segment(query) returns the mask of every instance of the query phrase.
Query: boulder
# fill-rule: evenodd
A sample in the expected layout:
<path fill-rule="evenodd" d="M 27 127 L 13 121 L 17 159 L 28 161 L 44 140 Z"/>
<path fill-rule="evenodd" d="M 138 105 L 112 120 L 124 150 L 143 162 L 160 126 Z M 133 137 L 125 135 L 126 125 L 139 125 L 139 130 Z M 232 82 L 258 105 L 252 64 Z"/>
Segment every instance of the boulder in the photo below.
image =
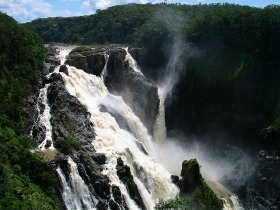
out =
<path fill-rule="evenodd" d="M 95 154 L 91 155 L 91 157 L 94 161 L 100 165 L 101 165 L 105 164 L 106 160 L 106 158 L 105 154 L 103 154 L 97 153 L 99 154 L 93 153 Z"/>

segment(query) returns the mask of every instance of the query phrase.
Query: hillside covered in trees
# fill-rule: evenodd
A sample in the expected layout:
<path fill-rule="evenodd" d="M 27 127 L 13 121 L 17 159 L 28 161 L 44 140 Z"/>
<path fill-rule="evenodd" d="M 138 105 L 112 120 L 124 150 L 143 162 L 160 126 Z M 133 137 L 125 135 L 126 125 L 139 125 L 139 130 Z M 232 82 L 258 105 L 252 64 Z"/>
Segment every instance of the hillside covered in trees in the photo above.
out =
<path fill-rule="evenodd" d="M 30 152 L 31 149 L 36 147 L 36 141 L 26 136 L 28 124 L 32 117 L 28 115 L 28 109 L 32 108 L 28 101 L 28 97 L 35 93 L 36 86 L 38 82 L 46 53 L 46 51 L 39 36 L 21 26 L 13 19 L 5 14 L 0 13 L 0 96 L 1 100 L 0 107 L 0 209 L 58 209 L 59 206 L 53 197 L 58 183 L 55 176 L 47 164 L 43 162 L 39 155 Z"/>
<path fill-rule="evenodd" d="M 279 105 L 280 93 L 279 49 L 280 43 L 280 5 L 271 5 L 264 8 L 255 8 L 244 6 L 228 4 L 194 5 L 168 4 L 144 5 L 131 4 L 120 6 L 115 6 L 89 16 L 62 18 L 62 17 L 39 19 L 23 25 L 39 33 L 45 42 L 58 42 L 88 44 L 100 44 L 109 43 L 128 44 L 132 46 L 144 47 L 143 53 L 135 57 L 145 74 L 159 82 L 172 58 L 176 60 L 173 71 L 180 75 L 173 92 L 173 99 L 168 101 L 167 112 L 167 124 L 168 130 L 180 130 L 187 134 L 194 135 L 206 135 L 220 131 L 229 133 L 242 141 L 249 137 L 246 141 L 256 141 L 265 138 L 271 143 L 265 145 L 273 145 L 279 148 L 278 136 L 280 123 Z"/>

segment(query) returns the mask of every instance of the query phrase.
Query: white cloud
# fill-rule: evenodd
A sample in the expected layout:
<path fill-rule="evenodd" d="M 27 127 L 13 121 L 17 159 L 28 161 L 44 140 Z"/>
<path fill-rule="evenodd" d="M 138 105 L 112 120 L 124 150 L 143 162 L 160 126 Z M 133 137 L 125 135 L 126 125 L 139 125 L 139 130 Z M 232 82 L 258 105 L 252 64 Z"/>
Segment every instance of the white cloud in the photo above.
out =
<path fill-rule="evenodd" d="M 87 8 L 91 7 L 91 8 L 94 12 L 97 9 L 107 9 L 105 8 L 109 7 L 116 5 L 119 5 L 133 3 L 137 3 L 144 4 L 149 2 L 151 1 L 145 0 L 87 0 L 83 2 L 83 7 Z"/>
<path fill-rule="evenodd" d="M 46 17 L 51 12 L 52 6 L 42 0 L 0 0 L 0 10 L 7 13 L 9 15 L 14 17 L 17 21 L 22 22 L 28 21 L 37 17 Z"/>
<path fill-rule="evenodd" d="M 71 14 L 72 13 L 66 10 L 54 10 L 52 5 L 48 3 L 44 0 L 0 0 L 0 11 L 4 12 L 16 19 L 19 22 L 27 22 L 40 17 L 40 18 L 44 17 L 57 16 L 70 16 Z"/>

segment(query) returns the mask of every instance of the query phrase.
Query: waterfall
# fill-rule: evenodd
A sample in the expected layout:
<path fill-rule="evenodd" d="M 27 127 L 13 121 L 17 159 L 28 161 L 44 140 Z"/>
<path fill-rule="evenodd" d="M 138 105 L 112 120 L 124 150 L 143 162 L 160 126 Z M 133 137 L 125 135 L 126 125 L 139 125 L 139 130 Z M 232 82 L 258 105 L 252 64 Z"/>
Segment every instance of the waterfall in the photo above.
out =
<path fill-rule="evenodd" d="M 56 170 L 61 182 L 62 188 L 62 196 L 65 203 L 66 208 L 69 210 L 84 210 L 82 209 L 89 210 L 93 210 L 97 201 L 97 199 L 90 192 L 87 186 L 79 174 L 76 163 L 69 157 L 68 158 L 68 162 L 70 170 L 69 179 L 70 183 L 67 182 L 64 174 L 59 165 Z"/>
<path fill-rule="evenodd" d="M 90 114 L 90 120 L 94 128 L 95 138 L 92 142 L 96 154 L 104 154 L 106 157 L 106 162 L 101 167 L 101 173 L 109 178 L 109 185 L 118 187 L 128 208 L 131 209 L 140 209 L 137 203 L 131 198 L 127 187 L 118 176 L 116 165 L 119 158 L 123 161 L 124 165 L 129 166 L 134 181 L 145 206 L 147 210 L 154 209 L 155 204 L 161 199 L 166 200 L 176 197 L 179 193 L 179 189 L 171 181 L 171 173 L 155 160 L 158 154 L 153 143 L 152 138 L 148 133 L 147 129 L 140 120 L 133 112 L 131 108 L 126 104 L 121 96 L 117 96 L 110 93 L 104 83 L 107 73 L 107 64 L 109 59 L 109 55 L 105 53 L 105 65 L 100 77 L 89 74 L 72 66 L 67 65 L 68 75 L 59 71 L 59 66 L 55 68 L 54 72 L 60 74 L 63 79 L 65 87 L 69 94 L 77 98 Z M 88 210 L 95 209 L 98 203 L 100 198 L 96 196 L 93 188 L 88 186 L 80 175 L 76 164 L 70 156 L 67 158 L 68 169 L 67 173 L 58 165 L 56 171 L 61 183 L 62 196 L 67 210 Z M 40 90 L 38 99 L 37 110 L 39 114 L 36 123 L 45 128 L 45 137 L 39 146 L 40 151 L 48 149 L 55 150 L 52 139 L 52 131 L 50 107 L 48 103 L 47 93 L 49 85 L 48 84 Z M 160 100 L 159 112 L 153 130 L 153 137 L 157 144 L 165 142 L 166 136 L 165 117 L 164 102 L 166 94 L 159 90 Z M 238 198 L 232 194 L 222 198 L 225 210 L 232 209 L 232 210 L 243 209 L 239 207 Z M 128 52 L 126 47 L 127 54 L 125 58 L 131 68 L 135 71 L 142 74 L 136 62 Z M 60 51 L 59 57 L 63 65 L 66 57 L 72 48 L 67 48 Z M 117 116 L 121 116 L 126 123 L 128 129 L 121 127 Z M 40 104 L 44 107 L 44 111 L 40 111 Z M 111 196 L 109 199 L 114 200 L 111 188 Z M 124 209 L 118 203 L 120 209 Z"/>
<path fill-rule="evenodd" d="M 38 101 L 41 101 L 42 105 L 44 106 L 44 110 L 43 113 L 38 116 L 39 122 L 42 125 L 40 126 L 44 126 L 46 130 L 45 133 L 45 138 L 42 143 L 38 146 L 39 149 L 44 150 L 48 147 L 50 149 L 54 149 L 53 145 L 52 136 L 52 126 L 50 122 L 51 116 L 50 112 L 50 108 L 48 104 L 47 94 L 47 90 L 49 86 L 50 85 L 46 85 L 45 87 L 40 90 L 40 95 L 39 93 Z M 38 107 L 38 103 L 40 102 L 36 102 Z"/>
<path fill-rule="evenodd" d="M 162 97 L 160 97 L 159 112 L 157 117 L 156 120 L 153 130 L 153 137 L 157 143 L 161 143 L 165 141 L 166 139 L 166 134 L 165 117 L 165 113 L 164 98 Z"/>
<path fill-rule="evenodd" d="M 130 209 L 135 209 L 135 204 L 129 197 L 125 187 L 120 181 L 117 175 L 115 166 L 120 156 L 124 163 L 130 167 L 136 183 L 147 209 L 152 209 L 156 202 L 160 199 L 169 199 L 175 197 L 178 193 L 178 188 L 171 182 L 169 172 L 156 162 L 139 147 L 140 142 L 148 153 L 152 154 L 154 149 L 151 143 L 151 138 L 148 134 L 147 130 L 141 122 L 124 102 L 120 96 L 114 96 L 109 93 L 101 78 L 94 75 L 90 75 L 83 71 L 69 66 L 69 76 L 62 73 L 66 88 L 70 94 L 78 98 L 80 102 L 84 105 L 91 114 L 91 120 L 93 123 L 96 135 L 93 145 L 98 153 L 104 153 L 109 161 L 104 166 L 103 174 L 108 176 L 113 184 L 117 185 L 121 190 L 126 202 Z M 107 112 L 100 112 L 100 106 L 106 106 L 109 110 L 120 113 L 127 120 L 129 125 L 135 136 L 127 131 L 120 128 L 114 117 Z M 150 185 L 144 185 L 140 182 L 144 179 L 149 179 Z M 143 174 L 138 173 L 140 168 Z"/>
<path fill-rule="evenodd" d="M 159 107 L 159 111 L 153 130 L 153 137 L 156 142 L 161 142 L 165 141 L 166 137 L 165 117 L 165 111 L 164 102 L 166 94 L 167 93 L 164 93 L 163 89 L 159 89 L 160 102 Z M 138 66 L 136 61 L 131 55 L 128 51 L 128 47 L 124 48 L 127 54 L 126 55 L 125 60 L 128 61 L 129 65 L 134 71 L 142 74 L 143 75 L 139 66 Z"/>
<path fill-rule="evenodd" d="M 109 59 L 109 55 L 108 54 L 104 54 L 105 60 L 105 65 L 101 73 L 101 77 L 104 83 L 104 79 L 106 78 L 107 74 L 107 64 Z"/>
<path fill-rule="evenodd" d="M 45 137 L 43 141 L 39 144 L 38 149 L 43 151 L 47 149 L 51 150 L 55 149 L 53 145 L 52 134 L 52 126 L 50 121 L 51 117 L 50 111 L 50 107 L 48 103 L 47 93 L 49 85 L 50 84 L 46 84 L 45 87 L 41 88 L 37 99 L 36 110 L 38 112 L 38 116 L 33 125 L 30 132 L 31 137 L 33 132 L 34 126 L 37 122 L 38 123 L 40 127 L 44 127 L 45 129 Z M 61 64 L 62 64 L 66 61 L 66 57 L 74 47 L 75 46 L 70 46 L 72 47 L 67 47 L 59 49 L 59 55 L 56 57 L 61 60 Z M 45 108 L 41 114 L 40 104 L 42 104 L 41 106 Z M 59 66 L 57 66 L 54 71 L 54 72 L 58 72 L 59 70 Z M 51 73 L 46 76 L 48 79 L 51 74 Z"/>
<path fill-rule="evenodd" d="M 137 64 L 137 62 L 136 62 L 128 51 L 128 47 L 124 48 L 127 54 L 126 53 L 125 61 L 128 61 L 129 65 L 129 67 L 131 67 L 134 71 L 139 73 L 143 75 L 140 68 Z"/>
<path fill-rule="evenodd" d="M 68 47 L 64 47 L 63 49 L 63 47 L 59 49 L 59 53 L 58 57 L 61 61 L 61 64 L 64 64 L 66 60 L 67 55 L 70 53 L 73 48 L 75 48 L 75 46 L 72 46 Z"/>
<path fill-rule="evenodd" d="M 230 195 L 230 196 L 226 198 L 222 198 L 223 204 L 223 209 L 226 210 L 243 210 L 243 208 L 240 204 L 238 200 L 238 197 L 235 195 L 234 194 Z"/>

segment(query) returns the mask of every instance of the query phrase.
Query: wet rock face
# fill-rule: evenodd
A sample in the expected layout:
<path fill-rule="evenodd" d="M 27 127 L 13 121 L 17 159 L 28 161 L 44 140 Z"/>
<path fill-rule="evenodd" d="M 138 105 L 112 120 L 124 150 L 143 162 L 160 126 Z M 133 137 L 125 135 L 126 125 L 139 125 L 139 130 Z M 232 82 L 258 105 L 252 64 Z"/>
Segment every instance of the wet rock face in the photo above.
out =
<path fill-rule="evenodd" d="M 68 69 L 66 65 L 61 65 L 59 69 L 59 72 L 62 72 L 65 73 L 68 77 L 69 75 Z"/>
<path fill-rule="evenodd" d="M 131 173 L 130 169 L 126 164 L 125 166 L 123 162 L 120 157 L 117 160 L 117 164 L 116 168 L 117 170 L 117 174 L 119 178 L 123 183 L 126 187 L 130 196 L 140 208 L 141 209 L 146 209 L 140 194 L 138 190 L 138 188 L 133 179 L 133 175 Z"/>
<path fill-rule="evenodd" d="M 92 142 L 95 136 L 93 126 L 90 120 L 90 115 L 86 109 L 86 108 L 81 105 L 77 98 L 74 97 L 69 94 L 66 89 L 61 75 L 59 74 L 54 74 L 49 78 L 52 82 L 48 89 L 48 99 L 52 117 L 51 118 L 51 123 L 53 127 L 53 136 L 54 144 L 59 140 L 69 139 L 70 138 L 76 140 L 80 142 Z"/>
<path fill-rule="evenodd" d="M 120 190 L 117 186 L 108 184 L 110 183 L 109 178 L 101 173 L 103 169 L 100 165 L 91 158 L 92 152 L 94 149 L 92 145 L 88 144 L 89 145 L 84 146 L 78 151 L 73 151 L 69 154 L 74 161 L 76 162 L 79 174 L 82 178 L 93 195 L 98 201 L 96 204 L 96 209 L 100 210 L 109 209 L 109 207 L 112 209 L 128 209 Z M 68 162 L 68 157 L 62 153 L 58 153 L 55 160 L 52 163 L 54 170 L 59 166 L 65 175 L 66 179 L 69 183 L 71 170 Z"/>
<path fill-rule="evenodd" d="M 280 181 L 279 177 L 280 171 L 280 157 L 269 153 L 263 150 L 261 150 L 257 156 L 254 161 L 254 166 L 251 166 L 253 170 L 249 177 L 246 192 L 245 208 L 249 209 L 280 209 Z"/>
<path fill-rule="evenodd" d="M 150 134 L 152 132 L 153 128 L 156 118 L 158 114 L 159 100 L 158 92 L 156 84 L 142 75 L 130 68 L 128 64 L 125 60 L 126 53 L 124 49 L 118 48 L 117 49 L 109 50 L 108 52 L 110 55 L 109 60 L 107 66 L 107 76 L 105 79 L 105 83 L 109 91 L 116 94 L 121 96 L 128 105 L 132 108 L 133 112 L 137 115 L 147 128 Z"/>
<path fill-rule="evenodd" d="M 99 76 L 100 76 L 101 73 L 105 65 L 105 62 L 104 51 L 100 50 L 101 49 L 96 50 L 92 50 L 89 48 L 87 48 L 83 51 L 82 51 L 70 53 L 65 63 L 66 64 L 73 66 L 79 69 L 83 69 L 85 72 Z"/>

